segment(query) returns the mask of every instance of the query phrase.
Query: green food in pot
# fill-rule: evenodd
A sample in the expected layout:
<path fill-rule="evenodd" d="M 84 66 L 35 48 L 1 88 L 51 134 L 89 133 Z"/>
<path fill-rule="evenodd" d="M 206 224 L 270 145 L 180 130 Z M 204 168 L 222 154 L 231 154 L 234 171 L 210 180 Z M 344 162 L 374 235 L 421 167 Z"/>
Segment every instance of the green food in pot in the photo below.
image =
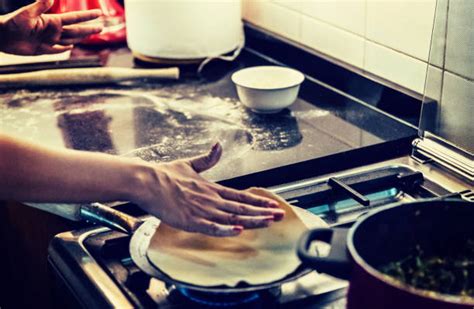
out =
<path fill-rule="evenodd" d="M 380 271 L 404 283 L 420 289 L 434 291 L 439 293 L 446 294 L 474 297 L 474 239 L 469 239 L 464 246 L 456 250 L 448 250 L 443 254 L 429 254 L 423 251 L 420 246 L 416 246 L 414 253 L 400 260 L 379 267 Z"/>

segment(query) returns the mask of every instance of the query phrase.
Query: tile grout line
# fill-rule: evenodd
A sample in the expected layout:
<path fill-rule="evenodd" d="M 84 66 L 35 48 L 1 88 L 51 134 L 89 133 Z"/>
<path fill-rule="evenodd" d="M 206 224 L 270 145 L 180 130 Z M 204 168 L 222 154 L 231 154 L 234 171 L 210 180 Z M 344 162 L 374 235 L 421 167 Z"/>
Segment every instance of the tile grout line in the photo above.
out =
<path fill-rule="evenodd" d="M 278 2 L 269 2 L 271 3 L 280 7 L 281 7 L 298 14 L 304 17 L 318 21 L 325 24 L 333 27 L 337 29 L 359 37 L 363 37 L 362 35 L 345 28 L 342 27 L 336 24 L 326 21 L 314 16 L 308 14 L 290 7 L 284 5 Z"/>
<path fill-rule="evenodd" d="M 376 46 L 385 48 L 391 51 L 417 61 L 422 62 L 426 65 L 442 70 L 457 76 L 470 82 L 474 82 L 474 80 L 468 77 L 463 75 L 443 68 L 435 64 L 433 64 L 404 52 L 392 47 L 386 45 L 370 39 L 365 36 L 359 35 L 345 29 L 319 19 L 300 12 L 294 9 L 288 7 L 279 3 L 271 2 L 271 4 L 274 4 L 280 7 L 299 14 L 301 18 L 298 18 L 298 29 L 299 35 L 297 36 L 300 40 L 302 37 L 302 21 L 301 17 L 309 18 L 311 20 L 315 20 L 324 24 L 335 28 L 348 34 L 353 35 L 360 38 L 364 40 L 364 49 L 363 66 L 358 69 L 368 72 L 366 68 L 366 62 L 367 42 L 376 45 Z M 308 46 L 308 48 L 311 48 L 320 52 L 324 52 L 318 49 Z M 297 42 L 306 46 L 308 45 L 301 42 Z M 331 57 L 335 57 L 329 54 L 327 55 Z M 365 30 L 367 27 L 365 24 Z M 267 29 L 271 31 L 273 30 Z"/>
<path fill-rule="evenodd" d="M 363 54 L 364 52 L 363 63 L 363 70 L 366 71 L 367 71 L 366 66 L 367 45 L 367 11 L 368 7 L 367 4 L 367 0 L 364 0 L 364 37 L 363 35 L 364 43 L 364 49 Z"/>
<path fill-rule="evenodd" d="M 366 37 L 367 25 L 367 18 L 364 19 L 364 35 L 359 34 L 351 31 L 338 25 L 307 14 L 292 8 L 286 6 L 280 3 L 276 2 L 272 2 L 270 3 L 280 7 L 299 14 L 304 17 L 317 21 L 328 26 L 334 27 L 336 29 L 358 37 L 375 44 L 386 48 L 401 54 L 420 61 L 427 63 L 427 61 L 420 58 L 416 56 L 411 55 L 405 52 L 395 48 L 371 39 Z M 367 8 L 367 3 L 365 0 L 365 8 Z M 364 13 L 367 13 L 366 9 Z"/>
<path fill-rule="evenodd" d="M 446 9 L 446 19 L 444 27 L 445 27 L 444 32 L 444 41 L 443 52 L 442 69 L 440 85 L 440 96 L 438 104 L 442 105 L 443 99 L 444 87 L 445 77 L 445 73 L 447 70 L 445 69 L 446 65 L 446 56 L 448 40 L 448 30 L 449 14 L 450 2 L 451 1 L 447 0 Z M 437 114 L 436 112 L 437 119 L 437 123 L 440 124 L 441 122 L 441 114 L 439 111 Z"/>

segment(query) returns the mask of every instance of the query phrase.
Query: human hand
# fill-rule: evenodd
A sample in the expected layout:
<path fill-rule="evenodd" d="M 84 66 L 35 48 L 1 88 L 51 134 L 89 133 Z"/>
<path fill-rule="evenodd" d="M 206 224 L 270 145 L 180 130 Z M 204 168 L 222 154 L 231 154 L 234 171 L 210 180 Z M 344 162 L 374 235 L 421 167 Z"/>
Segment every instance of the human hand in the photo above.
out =
<path fill-rule="evenodd" d="M 4 16 L 0 16 L 0 50 L 11 54 L 26 55 L 52 54 L 59 53 L 72 49 L 73 45 L 78 43 L 89 35 L 98 33 L 102 30 L 102 26 L 92 25 L 75 25 L 78 23 L 95 19 L 102 15 L 101 10 L 93 10 L 55 14 L 45 14 L 53 4 L 53 0 L 39 0 Z"/>
<path fill-rule="evenodd" d="M 216 144 L 212 149 L 209 154 L 191 159 L 179 160 L 154 166 L 151 180 L 144 180 L 146 190 L 138 193 L 138 198 L 137 202 L 143 209 L 159 218 L 164 222 L 174 227 L 191 232 L 197 232 L 213 236 L 235 236 L 241 233 L 244 228 L 256 228 L 267 227 L 274 221 L 282 220 L 285 211 L 280 209 L 276 201 L 246 192 L 224 187 L 206 180 L 198 174 L 211 168 L 219 161 L 222 151 L 220 144 Z"/>

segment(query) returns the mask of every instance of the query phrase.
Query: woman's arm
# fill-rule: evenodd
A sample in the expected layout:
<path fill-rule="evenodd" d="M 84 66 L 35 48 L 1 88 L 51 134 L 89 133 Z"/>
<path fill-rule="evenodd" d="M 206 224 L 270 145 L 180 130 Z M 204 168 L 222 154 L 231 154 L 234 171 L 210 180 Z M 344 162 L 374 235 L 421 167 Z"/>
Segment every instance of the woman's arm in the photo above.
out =
<path fill-rule="evenodd" d="M 247 192 L 230 189 L 208 181 L 198 174 L 215 165 L 219 160 L 222 150 L 219 144 L 215 145 L 209 154 L 195 158 L 162 164 L 152 164 L 138 160 L 103 154 L 65 149 L 61 150 L 50 149 L 8 137 L 0 134 L 0 199 L 11 199 L 32 202 L 83 202 L 127 200 L 136 203 L 143 209 L 175 227 L 194 232 L 199 232 L 217 236 L 230 236 L 239 234 L 243 228 L 265 227 L 275 220 L 283 218 L 283 211 L 278 209 L 275 201 L 253 195 Z"/>
<path fill-rule="evenodd" d="M 132 160 L 118 157 L 111 159 L 109 155 L 97 153 L 77 151 L 68 149 L 60 150 L 54 150 L 15 139 L 0 134 L 0 198 L 40 202 L 83 202 L 95 200 L 99 201 L 128 200 L 131 196 L 131 191 L 140 177 L 141 164 Z"/>

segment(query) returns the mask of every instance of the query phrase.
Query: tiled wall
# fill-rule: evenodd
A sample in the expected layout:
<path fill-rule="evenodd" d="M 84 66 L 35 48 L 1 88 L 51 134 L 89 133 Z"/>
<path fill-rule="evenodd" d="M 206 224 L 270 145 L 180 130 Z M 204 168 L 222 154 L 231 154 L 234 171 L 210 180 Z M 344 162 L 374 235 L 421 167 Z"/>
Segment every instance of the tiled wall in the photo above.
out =
<path fill-rule="evenodd" d="M 437 124 L 433 131 L 462 146 L 467 150 L 474 154 L 474 73 L 474 0 L 243 0 L 243 17 L 247 21 L 372 74 L 422 94 L 426 85 L 426 90 L 431 99 L 437 102 Z M 433 47 L 430 55 L 431 34 L 434 28 Z M 428 78 L 425 77 L 430 62 Z"/>
<path fill-rule="evenodd" d="M 427 82 L 427 92 L 430 99 L 437 102 L 438 119 L 435 127 L 429 130 L 455 143 L 474 155 L 474 30 L 474 0 L 438 0 L 437 16 L 434 30 L 432 51 L 430 57 L 430 67 Z"/>
<path fill-rule="evenodd" d="M 361 69 L 420 93 L 423 93 L 433 20 L 437 0 L 243 0 L 243 17 L 249 22 L 295 41 Z"/>

